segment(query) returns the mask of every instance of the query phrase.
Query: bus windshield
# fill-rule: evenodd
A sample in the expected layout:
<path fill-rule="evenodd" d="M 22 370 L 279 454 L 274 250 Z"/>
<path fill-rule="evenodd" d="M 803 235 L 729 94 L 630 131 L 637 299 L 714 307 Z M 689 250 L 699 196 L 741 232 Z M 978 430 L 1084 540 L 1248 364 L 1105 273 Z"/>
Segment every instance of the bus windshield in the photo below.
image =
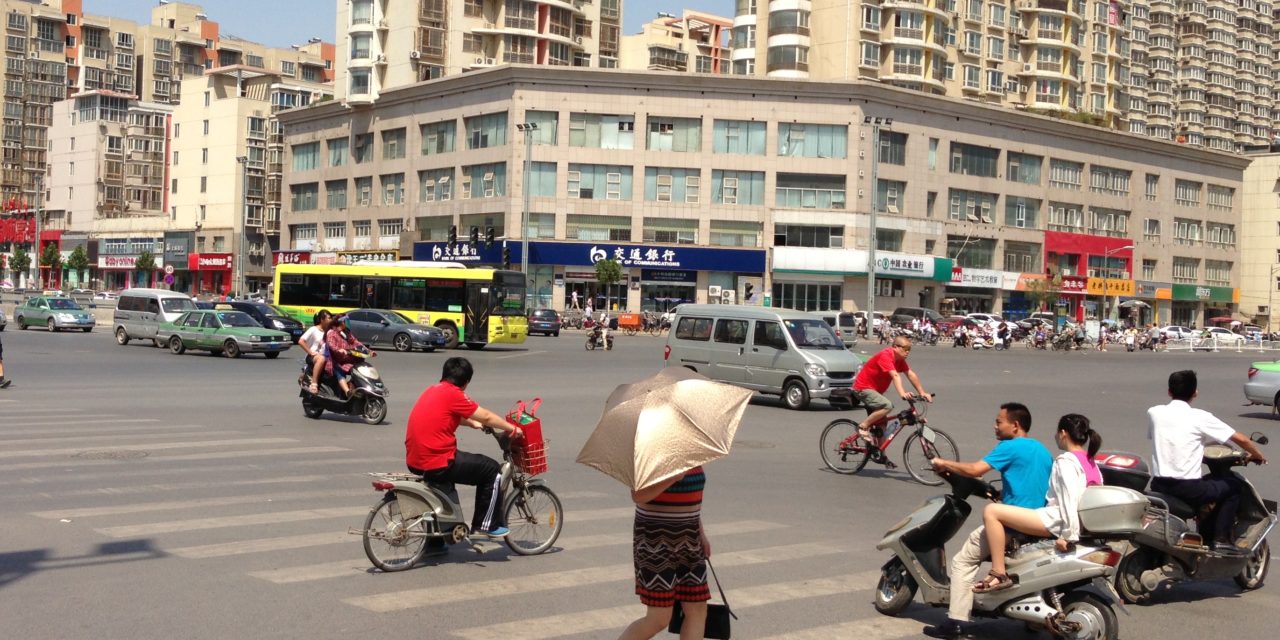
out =
<path fill-rule="evenodd" d="M 523 274 L 511 272 L 499 272 L 494 274 L 494 281 L 491 314 L 501 316 L 524 316 L 526 288 Z"/>

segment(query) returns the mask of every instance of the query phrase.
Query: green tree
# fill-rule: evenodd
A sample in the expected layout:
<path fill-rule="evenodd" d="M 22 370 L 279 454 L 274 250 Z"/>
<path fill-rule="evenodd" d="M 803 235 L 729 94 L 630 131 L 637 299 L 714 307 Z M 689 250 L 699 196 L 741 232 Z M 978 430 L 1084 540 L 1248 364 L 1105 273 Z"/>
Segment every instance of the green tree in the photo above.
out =
<path fill-rule="evenodd" d="M 147 274 L 149 284 L 151 276 L 156 269 L 156 264 L 154 256 L 150 251 L 143 251 L 138 257 L 135 262 L 135 269 L 140 272 Z"/>
<path fill-rule="evenodd" d="M 1028 280 L 1026 286 L 1026 296 L 1032 301 L 1037 311 L 1046 310 L 1047 307 L 1057 300 L 1059 295 L 1060 276 L 1054 279 L 1046 278 L 1039 278 Z"/>
<path fill-rule="evenodd" d="M 9 265 L 15 275 L 27 272 L 31 263 L 31 259 L 27 252 L 20 248 L 15 248 L 14 252 Z"/>
<path fill-rule="evenodd" d="M 74 280 L 78 282 L 84 282 L 87 278 L 87 270 L 90 264 L 85 248 L 81 245 L 75 247 L 66 261 L 66 267 L 71 270 L 76 274 Z"/>
<path fill-rule="evenodd" d="M 40 266 L 49 268 L 49 281 L 51 284 L 56 280 L 55 275 L 61 272 L 62 264 L 62 258 L 60 250 L 56 244 L 47 244 L 41 253 L 40 260 Z"/>
<path fill-rule="evenodd" d="M 622 280 L 622 271 L 620 263 L 614 259 L 607 259 L 596 262 L 595 266 L 596 276 L 598 283 L 605 286 L 617 283 Z"/>

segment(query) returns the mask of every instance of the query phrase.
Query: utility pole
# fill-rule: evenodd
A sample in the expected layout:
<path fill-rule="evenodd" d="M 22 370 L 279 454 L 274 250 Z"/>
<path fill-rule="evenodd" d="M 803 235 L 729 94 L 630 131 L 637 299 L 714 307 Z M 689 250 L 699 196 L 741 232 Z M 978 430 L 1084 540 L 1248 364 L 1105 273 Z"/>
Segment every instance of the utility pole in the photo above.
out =
<path fill-rule="evenodd" d="M 247 156 L 237 156 L 236 160 L 241 166 L 242 173 L 241 204 L 241 214 L 236 221 L 237 229 L 237 249 L 235 254 L 236 262 L 236 276 L 238 280 L 237 294 L 244 298 L 247 287 L 247 280 L 244 269 L 244 258 L 246 238 L 246 226 L 248 205 L 247 198 Z"/>
<path fill-rule="evenodd" d="M 867 270 L 867 297 L 866 318 L 868 335 L 874 332 L 874 317 L 876 288 L 875 261 L 877 239 L 878 173 L 881 125 L 890 126 L 893 122 L 892 118 L 864 116 L 864 124 L 872 125 L 871 192 L 871 203 L 869 219 L 868 259 Z"/>
<path fill-rule="evenodd" d="M 521 264 L 521 272 L 525 275 L 526 287 L 532 286 L 528 273 L 529 245 L 529 233 L 531 182 L 530 172 L 531 168 L 531 152 L 534 134 L 538 131 L 538 123 L 517 123 L 517 129 L 524 134 L 524 147 L 525 155 L 522 181 L 523 185 L 523 206 L 521 228 L 522 247 Z"/>

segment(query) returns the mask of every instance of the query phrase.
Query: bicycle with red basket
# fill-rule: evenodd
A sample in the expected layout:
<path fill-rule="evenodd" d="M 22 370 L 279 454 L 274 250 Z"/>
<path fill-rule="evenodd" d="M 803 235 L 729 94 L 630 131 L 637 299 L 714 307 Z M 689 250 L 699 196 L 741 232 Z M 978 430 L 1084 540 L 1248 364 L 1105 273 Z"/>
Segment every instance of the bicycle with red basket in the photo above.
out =
<path fill-rule="evenodd" d="M 469 538 L 472 534 L 453 483 L 427 483 L 419 476 L 407 473 L 371 473 L 373 489 L 384 492 L 383 498 L 371 508 L 361 531 L 350 531 L 362 535 L 366 555 L 374 566 L 384 571 L 400 571 L 412 568 L 426 553 L 431 540 L 447 544 L 465 543 L 478 553 L 483 551 Z M 547 446 L 536 412 L 541 402 L 536 398 L 528 407 L 521 401 L 507 416 L 508 421 L 521 427 L 523 438 L 513 439 L 486 427 L 485 432 L 494 436 L 503 452 L 500 476 L 503 507 L 509 532 L 502 540 L 518 555 L 536 555 L 548 551 L 560 535 L 563 524 L 563 509 L 560 500 L 538 475 L 547 471 Z"/>

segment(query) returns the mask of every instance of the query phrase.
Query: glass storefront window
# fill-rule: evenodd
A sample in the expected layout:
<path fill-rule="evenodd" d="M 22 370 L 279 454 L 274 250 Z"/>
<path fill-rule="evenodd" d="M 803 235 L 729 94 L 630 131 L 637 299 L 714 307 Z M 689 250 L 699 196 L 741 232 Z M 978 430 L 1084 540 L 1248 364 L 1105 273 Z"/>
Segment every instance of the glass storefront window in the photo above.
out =
<path fill-rule="evenodd" d="M 552 308 L 554 280 L 554 267 L 550 265 L 540 266 L 529 265 L 529 274 L 528 299 L 527 310 L 532 311 L 537 309 Z"/>
<path fill-rule="evenodd" d="M 772 292 L 773 306 L 804 311 L 813 311 L 839 309 L 841 304 L 842 294 L 842 285 L 836 284 L 819 284 L 774 282 Z"/>

